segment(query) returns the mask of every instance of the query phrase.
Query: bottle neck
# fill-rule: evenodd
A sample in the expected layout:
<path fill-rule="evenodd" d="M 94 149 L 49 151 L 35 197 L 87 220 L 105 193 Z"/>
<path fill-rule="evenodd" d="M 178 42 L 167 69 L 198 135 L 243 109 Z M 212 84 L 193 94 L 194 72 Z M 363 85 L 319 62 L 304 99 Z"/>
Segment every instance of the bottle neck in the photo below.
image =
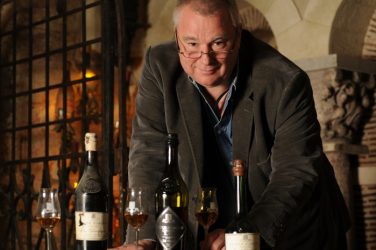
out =
<path fill-rule="evenodd" d="M 97 151 L 86 151 L 86 160 L 85 169 L 96 169 L 97 167 Z"/>
<path fill-rule="evenodd" d="M 245 187 L 245 180 L 244 176 L 237 176 L 235 177 L 236 193 L 236 214 L 238 215 L 242 215 L 246 213 L 247 213 L 247 205 Z"/>
<path fill-rule="evenodd" d="M 174 174 L 177 172 L 178 162 L 178 155 L 177 144 L 175 143 L 169 143 L 167 144 L 167 148 L 166 169 L 166 173 L 172 175 L 170 174 Z"/>

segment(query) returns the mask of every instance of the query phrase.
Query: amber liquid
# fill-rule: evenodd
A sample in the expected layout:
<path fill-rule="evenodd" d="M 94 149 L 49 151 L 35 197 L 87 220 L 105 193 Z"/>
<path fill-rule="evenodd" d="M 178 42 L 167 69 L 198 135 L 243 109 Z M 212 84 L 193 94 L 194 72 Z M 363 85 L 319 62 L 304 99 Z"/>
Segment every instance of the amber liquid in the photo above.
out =
<path fill-rule="evenodd" d="M 148 216 L 148 214 L 140 213 L 135 213 L 131 214 L 127 212 L 126 212 L 124 216 L 129 225 L 130 225 L 135 228 L 139 228 L 143 225 L 144 225 L 147 220 Z"/>
<path fill-rule="evenodd" d="M 47 229 L 53 229 L 60 220 L 60 217 L 37 217 L 36 219 L 41 226 L 42 228 Z"/>
<path fill-rule="evenodd" d="M 199 224 L 203 226 L 205 229 L 205 227 L 209 227 L 215 223 L 218 217 L 218 213 L 217 212 L 209 211 L 199 211 L 201 212 L 197 212 L 195 215 Z"/>

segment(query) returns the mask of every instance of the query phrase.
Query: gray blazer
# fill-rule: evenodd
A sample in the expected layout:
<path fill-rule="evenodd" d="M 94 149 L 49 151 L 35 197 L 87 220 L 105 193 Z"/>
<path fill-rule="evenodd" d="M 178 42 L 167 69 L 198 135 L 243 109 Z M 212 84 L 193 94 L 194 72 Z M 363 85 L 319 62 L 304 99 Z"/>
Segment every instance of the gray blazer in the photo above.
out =
<path fill-rule="evenodd" d="M 272 48 L 252 36 L 249 32 L 243 31 L 239 57 L 239 79 L 234 98 L 233 125 L 233 157 L 247 160 L 249 189 L 255 203 L 249 212 L 246 222 L 260 233 L 265 241 L 276 249 L 321 249 L 339 250 L 339 244 L 348 226 L 347 211 L 331 167 L 322 150 L 319 124 L 317 120 L 312 91 L 308 77 L 304 72 Z M 200 96 L 180 66 L 176 45 L 170 42 L 149 49 L 145 58 L 145 62 L 136 100 L 136 115 L 134 119 L 129 164 L 129 185 L 148 186 L 155 189 L 162 176 L 165 164 L 165 140 L 167 132 L 177 132 L 179 137 L 179 166 L 181 174 L 191 194 L 195 194 L 200 185 L 203 169 L 203 136 Z M 143 228 L 141 234 L 143 238 L 154 238 L 154 219 L 152 215 Z M 190 201 L 189 210 L 189 228 L 193 236 L 196 235 L 198 226 L 194 214 L 194 204 Z M 153 206 L 153 196 L 149 202 Z"/>

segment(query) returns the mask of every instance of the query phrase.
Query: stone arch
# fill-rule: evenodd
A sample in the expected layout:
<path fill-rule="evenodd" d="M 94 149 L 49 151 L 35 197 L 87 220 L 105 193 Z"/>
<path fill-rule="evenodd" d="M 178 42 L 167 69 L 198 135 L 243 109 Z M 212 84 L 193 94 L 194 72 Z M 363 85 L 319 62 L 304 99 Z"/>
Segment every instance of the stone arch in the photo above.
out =
<path fill-rule="evenodd" d="M 252 32 L 254 36 L 264 41 L 274 47 L 277 48 L 275 37 L 271 28 L 268 22 L 262 13 L 256 8 L 251 4 L 245 0 L 238 0 L 237 3 L 243 28 L 248 30 Z"/>
<path fill-rule="evenodd" d="M 301 15 L 298 10 L 297 6 L 294 4 L 292 0 L 280 1 L 272 0 L 268 1 L 262 0 L 240 0 L 247 2 L 260 12 L 260 14 L 265 17 L 266 23 L 267 21 L 269 25 L 274 37 L 274 47 L 278 48 L 280 52 L 284 53 L 288 50 L 285 48 L 286 44 L 283 36 L 284 32 L 285 32 L 298 23 L 302 20 Z M 288 43 L 290 47 L 292 43 Z"/>
<path fill-rule="evenodd" d="M 329 52 L 353 57 L 370 58 L 376 59 L 376 1 L 372 0 L 367 0 L 365 1 L 343 1 L 339 7 L 334 18 L 330 37 Z"/>
<path fill-rule="evenodd" d="M 303 0 L 246 0 L 261 12 L 269 23 L 274 34 L 278 50 L 292 60 L 298 60 L 329 55 L 328 47 L 332 23 L 336 12 L 342 0 L 312 0 L 314 1 Z"/>

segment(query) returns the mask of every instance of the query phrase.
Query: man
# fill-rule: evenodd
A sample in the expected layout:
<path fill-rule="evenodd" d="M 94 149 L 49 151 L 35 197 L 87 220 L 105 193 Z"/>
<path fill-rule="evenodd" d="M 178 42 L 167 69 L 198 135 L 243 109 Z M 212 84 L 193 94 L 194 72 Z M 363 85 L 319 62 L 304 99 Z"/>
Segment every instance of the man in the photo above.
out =
<path fill-rule="evenodd" d="M 331 167 L 322 150 L 319 127 L 309 80 L 304 72 L 272 48 L 255 38 L 248 32 L 242 31 L 235 2 L 230 0 L 178 0 L 174 15 L 176 41 L 151 48 L 147 53 L 136 104 L 136 116 L 134 120 L 129 167 L 129 186 L 157 186 L 163 173 L 165 160 L 165 139 L 168 132 L 176 132 L 179 137 L 179 165 L 181 174 L 192 196 L 200 186 L 216 186 L 219 204 L 219 218 L 206 239 L 200 239 L 199 228 L 194 216 L 194 201 L 189 204 L 189 230 L 203 249 L 224 249 L 224 228 L 231 221 L 233 214 L 234 189 L 230 169 L 230 162 L 234 159 L 246 159 L 248 170 L 248 186 L 250 201 L 250 210 L 243 223 L 261 234 L 264 249 L 329 250 L 346 250 L 345 233 L 348 227 L 347 211 Z M 155 237 L 154 219 L 152 215 L 141 231 L 141 249 L 153 249 Z M 124 249 L 136 249 L 133 244 L 125 244 Z M 130 235 L 127 242 L 133 242 Z M 193 245 L 187 249 L 194 249 Z"/>

